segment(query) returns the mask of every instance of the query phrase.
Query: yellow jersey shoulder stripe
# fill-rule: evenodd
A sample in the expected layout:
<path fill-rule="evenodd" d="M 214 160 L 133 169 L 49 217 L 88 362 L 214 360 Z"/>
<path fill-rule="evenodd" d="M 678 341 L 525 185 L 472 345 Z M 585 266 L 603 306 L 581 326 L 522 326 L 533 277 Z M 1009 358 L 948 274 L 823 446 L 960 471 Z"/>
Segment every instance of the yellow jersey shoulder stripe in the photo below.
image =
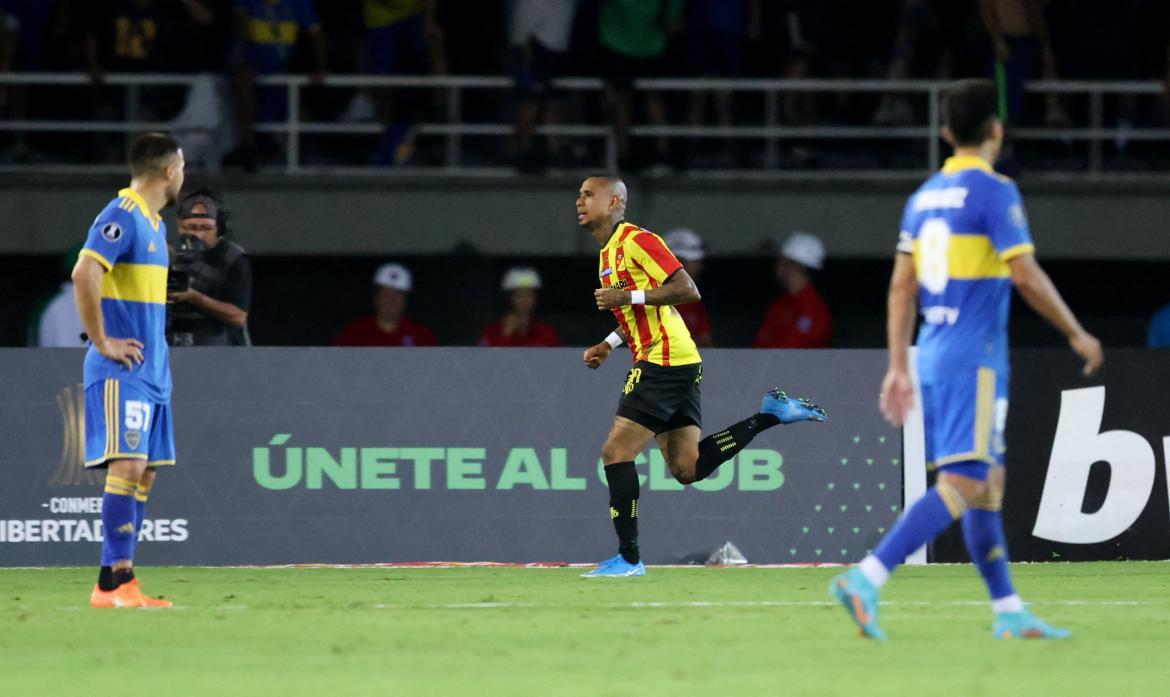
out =
<path fill-rule="evenodd" d="M 113 268 L 113 264 L 106 259 L 103 255 L 91 249 L 82 249 L 79 256 L 87 256 L 92 258 L 102 265 L 107 272 L 111 271 Z"/>
<path fill-rule="evenodd" d="M 130 205 L 126 210 L 133 211 L 133 206 L 137 206 L 150 223 L 153 229 L 157 231 L 161 217 L 152 210 L 141 195 L 132 188 L 127 187 L 119 190 L 118 195 L 124 197 Z"/>
<path fill-rule="evenodd" d="M 1035 252 L 1034 244 L 1030 243 L 1025 243 L 1013 246 L 1000 253 L 1001 259 L 1006 262 L 1024 254 L 1031 254 Z"/>

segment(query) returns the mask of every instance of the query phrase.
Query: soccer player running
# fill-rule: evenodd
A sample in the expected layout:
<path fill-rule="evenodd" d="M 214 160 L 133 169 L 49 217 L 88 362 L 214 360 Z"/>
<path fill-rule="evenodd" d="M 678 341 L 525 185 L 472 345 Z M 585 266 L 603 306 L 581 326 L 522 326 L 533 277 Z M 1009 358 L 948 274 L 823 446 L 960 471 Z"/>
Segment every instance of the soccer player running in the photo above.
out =
<path fill-rule="evenodd" d="M 158 211 L 176 201 L 184 180 L 184 158 L 177 142 L 166 134 L 150 133 L 135 139 L 128 152 L 132 180 L 95 218 L 72 275 L 80 318 L 91 343 L 84 364 L 86 447 L 85 467 L 108 469 L 101 512 L 104 535 L 99 580 L 89 602 L 95 608 L 171 607 L 171 601 L 149 598 L 140 590 L 133 568 L 134 552 L 157 467 L 176 463 L 169 399 L 172 385 L 165 331 L 168 254 L 166 230 Z"/>
<path fill-rule="evenodd" d="M 877 621 L 878 591 L 911 552 L 934 539 L 960 518 L 966 547 L 989 589 L 994 614 L 993 635 L 998 638 L 1065 638 L 1070 632 L 1050 626 L 1029 613 L 1013 587 L 1000 511 L 1004 488 L 1004 428 L 1007 414 L 1009 374 L 1007 328 L 1012 284 L 1031 307 L 1067 337 L 1070 346 L 1085 362 L 1084 375 L 1094 374 L 1104 361 L 1100 342 L 1082 328 L 1034 257 L 1034 248 L 1016 184 L 992 171 L 1004 138 L 995 86 L 988 80 L 965 80 L 955 83 L 943 97 L 944 137 L 954 148 L 954 156 L 910 198 L 905 209 L 888 298 L 889 367 L 881 388 L 880 405 L 886 419 L 901 427 L 914 400 L 914 390 L 908 371 L 908 349 L 915 322 L 915 295 L 920 300 L 923 323 L 919 334 L 917 365 L 921 383 L 928 465 L 939 468 L 937 483 L 910 508 L 873 551 L 855 567 L 833 579 L 830 588 L 866 637 L 885 639 Z"/>
<path fill-rule="evenodd" d="M 825 411 L 806 399 L 792 400 L 779 388 L 765 394 L 760 412 L 701 440 L 700 383 L 702 379 L 701 358 L 681 316 L 673 306 L 700 300 L 697 286 L 659 236 L 624 220 L 627 198 L 627 186 L 617 177 L 594 175 L 583 182 L 576 203 L 579 225 L 589 230 L 601 249 L 599 271 L 601 286 L 594 294 L 598 309 L 612 311 L 620 326 L 604 340 L 584 351 L 586 367 L 597 368 L 628 337 L 635 364 L 626 379 L 613 425 L 601 451 L 610 495 L 610 512 L 619 542 L 618 554 L 604 561 L 585 577 L 643 576 L 646 572 L 638 550 L 637 529 L 640 482 L 633 461 L 653 437 L 675 479 L 684 485 L 702 480 L 745 447 L 758 433 L 777 424 L 828 420 Z"/>

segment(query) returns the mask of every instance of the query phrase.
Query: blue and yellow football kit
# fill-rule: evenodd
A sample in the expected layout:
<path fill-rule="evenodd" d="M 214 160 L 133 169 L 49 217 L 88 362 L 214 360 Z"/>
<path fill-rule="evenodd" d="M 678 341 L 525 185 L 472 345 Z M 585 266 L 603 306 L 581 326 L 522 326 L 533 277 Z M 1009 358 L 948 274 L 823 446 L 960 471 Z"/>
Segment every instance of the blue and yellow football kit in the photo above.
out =
<path fill-rule="evenodd" d="M 167 272 L 169 259 L 165 225 L 134 190 L 126 188 L 95 219 L 81 253 L 99 262 L 106 271 L 102 279 L 101 308 L 106 336 L 117 338 L 133 338 L 143 342 L 143 362 L 130 369 L 102 355 L 91 345 L 84 362 L 86 467 L 100 467 L 115 459 L 144 459 L 152 466 L 175 464 L 175 453 L 170 406 L 172 384 L 165 333 Z"/>
<path fill-rule="evenodd" d="M 918 368 L 922 390 L 928 465 L 983 479 L 990 466 L 1003 464 L 1004 445 L 1003 432 L 1007 414 L 1009 369 L 1007 332 L 1012 283 L 1008 260 L 1034 251 L 1019 191 L 1012 181 L 995 173 L 987 163 L 978 157 L 953 157 L 907 201 L 897 251 L 912 254 L 919 284 L 922 322 L 918 337 Z"/>

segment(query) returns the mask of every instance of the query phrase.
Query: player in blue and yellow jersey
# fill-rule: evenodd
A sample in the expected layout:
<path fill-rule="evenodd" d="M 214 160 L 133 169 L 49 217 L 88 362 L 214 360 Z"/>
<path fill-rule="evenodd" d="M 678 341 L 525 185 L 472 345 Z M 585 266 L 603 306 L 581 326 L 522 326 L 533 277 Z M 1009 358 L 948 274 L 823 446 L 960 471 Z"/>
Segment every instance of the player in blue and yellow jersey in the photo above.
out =
<path fill-rule="evenodd" d="M 985 80 L 964 80 L 953 85 L 943 98 L 944 136 L 954 148 L 954 156 L 909 199 L 904 213 L 888 301 L 889 368 L 882 386 L 880 406 L 888 421 L 901 427 L 915 398 L 908 363 L 916 297 L 921 306 L 922 325 L 917 343 L 928 465 L 939 469 L 936 485 L 910 507 L 872 553 L 857 566 L 834 579 L 830 588 L 866 637 L 885 638 L 877 622 L 878 591 L 908 555 L 961 519 L 966 546 L 989 590 L 994 617 L 993 633 L 996 638 L 1062 638 L 1069 635 L 1029 614 L 1012 584 L 1000 511 L 1004 485 L 1004 428 L 1007 415 L 1009 370 L 1007 332 L 1010 298 L 1013 284 L 1028 304 L 1065 335 L 1072 349 L 1085 361 L 1084 375 L 1092 375 L 1104 362 L 1100 342 L 1083 329 L 1037 262 L 1018 188 L 1012 181 L 995 173 L 990 164 L 997 159 L 1004 136 L 994 84 Z"/>
<path fill-rule="evenodd" d="M 86 467 L 108 469 L 101 513 L 104 533 L 100 574 L 91 596 L 92 607 L 170 607 L 170 602 L 143 595 L 133 574 L 134 550 L 157 467 L 176 463 L 170 405 L 172 385 L 165 331 L 168 254 L 165 226 L 158 211 L 176 201 L 184 179 L 184 158 L 176 141 L 167 135 L 155 133 L 141 136 L 129 147 L 131 182 L 96 216 L 72 274 L 81 322 L 92 343 L 84 362 Z"/>
<path fill-rule="evenodd" d="M 584 575 L 588 577 L 642 576 L 645 572 L 636 540 L 640 482 L 633 460 L 655 438 L 672 475 L 683 485 L 701 481 L 746 446 L 761 431 L 781 423 L 827 420 L 824 410 L 807 400 L 790 399 L 778 388 L 765 394 L 760 412 L 701 440 L 700 383 L 703 377 L 701 357 L 676 306 L 701 299 L 694 281 L 659 236 L 624 220 L 627 198 L 626 185 L 616 177 L 594 175 L 583 182 L 577 201 L 578 225 L 589 230 L 601 248 L 599 262 L 600 288 L 594 292 L 597 309 L 612 311 L 620 326 L 605 340 L 584 351 L 585 366 L 597 369 L 616 347 L 628 339 L 635 364 L 626 378 L 613 425 L 601 452 L 610 493 L 610 513 L 619 541 L 619 553 Z"/>

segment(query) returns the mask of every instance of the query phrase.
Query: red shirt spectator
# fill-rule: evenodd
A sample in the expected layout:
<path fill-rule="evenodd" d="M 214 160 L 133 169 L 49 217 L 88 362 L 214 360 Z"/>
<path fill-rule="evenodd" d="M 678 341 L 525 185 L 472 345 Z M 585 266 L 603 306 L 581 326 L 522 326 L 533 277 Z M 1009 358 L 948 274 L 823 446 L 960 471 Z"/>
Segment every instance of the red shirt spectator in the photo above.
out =
<path fill-rule="evenodd" d="M 480 345 L 496 347 L 557 347 L 562 345 L 559 335 L 552 326 L 536 318 L 532 318 L 525 331 L 516 331 L 508 334 L 508 318 L 504 317 L 486 326 L 482 333 Z"/>
<path fill-rule="evenodd" d="M 813 285 L 809 283 L 796 293 L 785 293 L 770 305 L 753 345 L 756 348 L 823 348 L 828 346 L 831 334 L 831 316 L 825 303 Z"/>
<path fill-rule="evenodd" d="M 709 315 L 701 300 L 690 303 L 673 307 L 682 317 L 692 337 L 698 346 L 711 346 L 711 329 Z"/>
<path fill-rule="evenodd" d="M 663 239 L 669 249 L 683 265 L 685 270 L 697 284 L 703 271 L 707 249 L 701 237 L 690 228 L 676 228 L 667 233 Z M 674 307 L 682 317 L 697 347 L 713 347 L 710 319 L 706 309 L 701 300 L 696 302 Z"/>
<path fill-rule="evenodd" d="M 480 345 L 496 347 L 553 347 L 562 345 L 559 336 L 553 327 L 535 317 L 538 291 L 542 284 L 538 272 L 530 267 L 513 267 L 504 276 L 500 287 L 507 297 L 508 310 L 500 319 L 486 326 L 481 334 Z"/>
<path fill-rule="evenodd" d="M 335 346 L 370 347 L 405 346 L 433 346 L 437 344 L 436 338 L 429 328 L 404 316 L 391 331 L 385 331 L 374 314 L 349 323 L 337 336 L 333 342 Z"/>
<path fill-rule="evenodd" d="M 785 292 L 770 305 L 753 345 L 757 348 L 823 348 L 829 345 L 831 333 L 831 316 L 827 306 L 811 282 L 810 270 L 822 268 L 825 254 L 823 243 L 816 236 L 803 232 L 795 232 L 785 240 L 775 267 L 776 277 Z"/>
<path fill-rule="evenodd" d="M 434 346 L 438 342 L 429 328 L 407 317 L 405 313 L 409 293 L 412 289 L 412 277 L 408 269 L 399 264 L 391 263 L 379 267 L 373 279 L 377 289 L 373 298 L 374 314 L 351 322 L 334 339 L 334 346 Z"/>

